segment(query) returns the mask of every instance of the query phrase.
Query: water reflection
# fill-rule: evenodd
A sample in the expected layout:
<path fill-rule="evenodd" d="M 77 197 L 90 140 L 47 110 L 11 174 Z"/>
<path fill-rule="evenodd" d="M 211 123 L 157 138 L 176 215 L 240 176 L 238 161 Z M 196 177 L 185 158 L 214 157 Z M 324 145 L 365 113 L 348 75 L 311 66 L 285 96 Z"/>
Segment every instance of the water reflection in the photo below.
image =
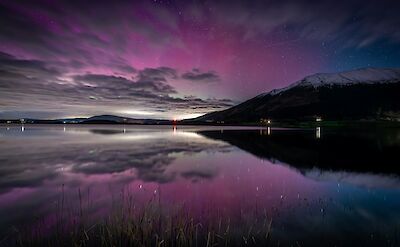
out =
<path fill-rule="evenodd" d="M 273 135 L 266 135 L 266 131 L 262 130 L 259 133 L 252 130 L 227 130 L 222 134 L 212 131 L 199 131 L 198 133 L 208 138 L 224 141 L 261 158 L 274 162 L 278 161 L 291 166 L 301 171 L 307 169 L 318 168 L 322 170 L 337 171 L 349 171 L 367 173 L 390 174 L 400 174 L 400 171 L 397 166 L 399 161 L 398 154 L 400 151 L 400 130 L 393 129 L 389 130 L 361 130 L 337 131 L 325 129 L 323 138 L 321 138 L 321 128 L 317 128 L 315 137 L 310 131 L 300 130 L 289 130 L 275 129 Z"/>
<path fill-rule="evenodd" d="M 193 132 L 175 132 L 172 140 L 168 131 L 151 131 L 147 133 L 142 131 L 121 129 L 69 129 L 66 133 L 62 127 L 62 134 L 55 131 L 43 129 L 40 139 L 35 136 L 26 136 L 27 140 L 24 142 L 11 136 L 5 136 L 0 151 L 0 171 L 3 176 L 0 180 L 0 192 L 16 187 L 34 186 L 40 184 L 45 180 L 55 176 L 59 167 L 72 173 L 93 174 L 113 174 L 135 169 L 132 178 L 161 183 L 168 182 L 181 175 L 178 171 L 169 172 L 168 168 L 178 157 L 203 152 L 226 152 L 231 149 L 230 145 L 220 142 L 210 141 Z M 183 176 L 187 178 L 191 174 L 195 175 L 203 172 L 198 172 L 196 167 L 187 167 L 183 172 Z"/>
<path fill-rule="evenodd" d="M 269 127 L 265 128 L 267 129 L 263 128 L 265 129 L 260 129 L 259 131 L 259 135 L 263 136 L 261 135 L 267 135 L 267 136 L 271 135 L 271 128 Z"/>
<path fill-rule="evenodd" d="M 37 216 L 48 217 L 52 215 L 62 187 L 70 201 L 79 201 L 76 191 L 89 191 L 86 199 L 91 202 L 93 215 L 103 217 L 121 190 L 130 190 L 139 204 L 156 195 L 165 207 L 169 205 L 186 205 L 188 211 L 205 219 L 204 212 L 210 217 L 223 216 L 237 221 L 257 213 L 265 214 L 274 219 L 274 235 L 277 242 L 293 244 L 297 241 L 318 243 L 319 237 L 328 234 L 339 242 L 349 235 L 365 237 L 374 232 L 389 234 L 389 230 L 400 223 L 400 182 L 398 169 L 400 145 L 400 134 L 398 130 L 336 131 L 325 129 L 322 137 L 320 128 L 305 131 L 264 128 L 260 129 L 249 129 L 172 126 L 159 127 L 145 126 L 50 126 L 30 126 L 22 131 L 22 126 L 0 127 L 0 233 L 13 224 L 30 222 L 32 210 Z M 371 224 L 377 229 L 370 229 Z"/>
<path fill-rule="evenodd" d="M 316 138 L 319 139 L 321 138 L 321 127 L 316 127 Z"/>

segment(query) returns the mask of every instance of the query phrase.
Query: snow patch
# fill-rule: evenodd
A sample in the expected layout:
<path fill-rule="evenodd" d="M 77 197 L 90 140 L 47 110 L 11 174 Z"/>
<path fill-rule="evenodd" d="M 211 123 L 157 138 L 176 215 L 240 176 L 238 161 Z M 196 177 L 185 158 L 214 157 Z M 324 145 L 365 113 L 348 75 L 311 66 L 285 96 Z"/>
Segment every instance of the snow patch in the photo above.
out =
<path fill-rule="evenodd" d="M 386 68 L 382 69 L 378 68 L 365 68 L 356 70 L 343 72 L 339 73 L 320 73 L 309 76 L 286 87 L 279 89 L 275 89 L 269 92 L 261 94 L 256 97 L 263 97 L 269 95 L 276 95 L 295 87 L 301 86 L 306 87 L 311 87 L 317 88 L 323 86 L 344 85 L 364 84 L 387 83 L 392 83 L 400 81 L 400 68 Z"/>

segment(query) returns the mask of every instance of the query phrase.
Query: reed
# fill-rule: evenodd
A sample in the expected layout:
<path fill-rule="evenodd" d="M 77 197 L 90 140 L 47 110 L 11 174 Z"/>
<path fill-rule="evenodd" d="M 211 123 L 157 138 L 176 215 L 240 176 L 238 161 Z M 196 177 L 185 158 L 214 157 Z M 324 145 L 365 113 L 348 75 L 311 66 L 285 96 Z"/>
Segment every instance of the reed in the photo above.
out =
<path fill-rule="evenodd" d="M 256 215 L 252 218 L 242 217 L 233 221 L 222 214 L 218 216 L 206 215 L 192 215 L 184 205 L 176 206 L 172 208 L 163 207 L 159 197 L 154 196 L 144 205 L 135 204 L 135 199 L 134 195 L 122 192 L 119 197 L 113 201 L 111 210 L 106 216 L 99 219 L 91 219 L 90 214 L 94 207 L 88 198 L 85 202 L 82 190 L 77 190 L 79 203 L 68 202 L 64 194 L 64 190 L 62 187 L 62 194 L 56 208 L 56 218 L 51 229 L 47 227 L 44 219 L 37 219 L 34 227 L 30 226 L 15 228 L 4 241 L 8 244 L 15 246 L 112 246 L 175 246 L 179 247 L 188 246 L 192 247 L 205 246 L 209 247 L 222 246 L 268 246 L 272 231 L 272 221 L 266 214 Z M 90 198 L 89 190 L 86 197 Z"/>

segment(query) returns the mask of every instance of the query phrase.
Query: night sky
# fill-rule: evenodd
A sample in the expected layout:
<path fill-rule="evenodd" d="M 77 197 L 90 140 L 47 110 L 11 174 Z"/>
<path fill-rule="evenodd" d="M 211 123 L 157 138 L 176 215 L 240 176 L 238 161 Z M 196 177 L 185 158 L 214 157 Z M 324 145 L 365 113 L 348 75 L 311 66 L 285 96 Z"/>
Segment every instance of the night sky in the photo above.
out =
<path fill-rule="evenodd" d="M 48 118 L 81 117 L 103 114 L 110 114 L 141 118 L 185 118 L 197 116 L 210 111 L 220 110 L 272 89 L 283 87 L 310 74 L 321 72 L 334 72 L 364 67 L 400 67 L 400 1 L 250 1 L 159 1 L 114 1 L 0 0 L 0 118 Z"/>

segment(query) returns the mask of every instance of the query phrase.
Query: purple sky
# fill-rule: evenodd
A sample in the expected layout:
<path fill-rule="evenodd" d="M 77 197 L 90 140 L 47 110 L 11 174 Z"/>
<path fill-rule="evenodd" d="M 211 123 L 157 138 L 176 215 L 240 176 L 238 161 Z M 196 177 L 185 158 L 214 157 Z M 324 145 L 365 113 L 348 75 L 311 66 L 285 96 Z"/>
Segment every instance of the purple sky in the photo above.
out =
<path fill-rule="evenodd" d="M 400 26 L 399 4 L 394 1 L 369 2 L 356 0 L 346 1 L 121 1 L 117 3 L 109 1 L 64 1 L 46 0 L 28 1 L 0 0 L 0 118 L 26 117 L 51 118 L 87 116 L 99 114 L 110 114 L 143 118 L 186 118 L 225 108 L 269 90 L 285 86 L 310 74 L 320 72 L 332 72 L 370 66 L 379 67 L 400 67 Z"/>

